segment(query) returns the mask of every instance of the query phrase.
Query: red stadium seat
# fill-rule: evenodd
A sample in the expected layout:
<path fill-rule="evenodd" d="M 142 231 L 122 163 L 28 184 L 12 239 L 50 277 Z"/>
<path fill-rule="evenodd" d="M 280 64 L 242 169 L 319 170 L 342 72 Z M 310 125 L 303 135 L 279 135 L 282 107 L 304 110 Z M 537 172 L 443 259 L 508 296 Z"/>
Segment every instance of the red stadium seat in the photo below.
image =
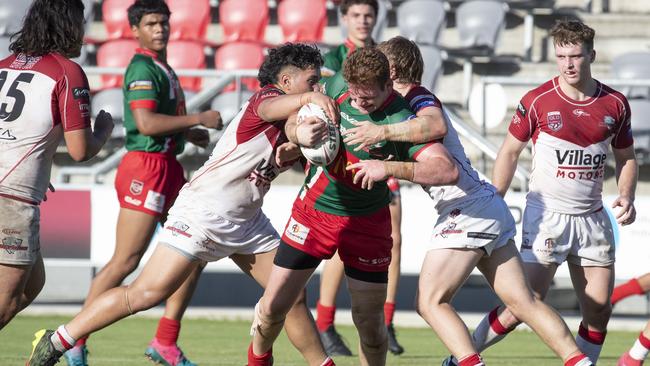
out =
<path fill-rule="evenodd" d="M 324 30 L 327 24 L 327 17 L 326 2 L 323 0 L 283 0 L 278 6 L 278 22 L 281 27 L 284 37 L 284 42 L 318 42 L 322 41 Z"/>
<path fill-rule="evenodd" d="M 133 4 L 134 0 L 103 0 L 102 9 L 102 19 L 107 31 L 107 38 L 111 40 L 129 38 L 133 38 L 127 15 L 127 10 L 129 6 Z"/>
<path fill-rule="evenodd" d="M 97 66 L 102 67 L 125 67 L 128 65 L 138 46 L 138 42 L 134 40 L 115 40 L 104 43 L 100 46 L 97 52 Z M 123 78 L 122 75 L 104 75 L 101 77 L 102 83 L 102 89 L 110 88 L 121 87 Z"/>
<path fill-rule="evenodd" d="M 170 66 L 175 69 L 205 69 L 206 66 L 203 45 L 197 42 L 189 41 L 172 41 L 168 43 L 167 54 L 167 61 Z M 195 92 L 200 91 L 202 78 L 198 77 L 180 77 L 179 79 L 183 89 Z"/>
<path fill-rule="evenodd" d="M 216 69 L 223 70 L 250 69 L 258 69 L 261 65 L 264 59 L 264 49 L 260 44 L 251 42 L 233 42 L 222 45 L 217 51 L 215 57 L 215 65 Z M 243 78 L 242 82 L 249 90 L 254 91 L 259 89 L 259 82 L 253 78 Z M 223 90 L 228 91 L 234 90 L 234 83 Z"/>
<path fill-rule="evenodd" d="M 206 36 L 207 30 L 211 20 L 210 7 L 209 0 L 166 0 L 171 12 L 170 23 L 170 40 L 204 40 Z"/>
<path fill-rule="evenodd" d="M 269 20 L 267 0 L 223 0 L 219 6 L 219 19 L 222 26 L 224 42 L 245 41 L 252 41 L 261 42 L 264 40 L 265 30 Z"/>

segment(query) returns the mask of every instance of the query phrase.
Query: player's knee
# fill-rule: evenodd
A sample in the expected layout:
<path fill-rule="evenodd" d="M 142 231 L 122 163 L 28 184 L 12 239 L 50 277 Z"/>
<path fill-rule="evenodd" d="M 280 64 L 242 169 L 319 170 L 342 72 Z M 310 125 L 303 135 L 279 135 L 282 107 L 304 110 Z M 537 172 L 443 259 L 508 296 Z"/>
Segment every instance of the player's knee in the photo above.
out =
<path fill-rule="evenodd" d="M 353 321 L 360 335 L 361 343 L 368 348 L 380 348 L 387 341 L 386 328 L 383 319 L 383 313 L 382 311 L 366 309 L 365 311 L 357 306 L 356 310 L 353 306 L 352 313 Z"/>
<path fill-rule="evenodd" d="M 608 301 L 605 303 L 596 303 L 594 302 L 584 307 L 584 316 L 589 324 L 599 327 L 605 327 L 612 313 L 612 304 Z"/>
<path fill-rule="evenodd" d="M 15 315 L 19 312 L 20 308 L 19 302 L 15 299 L 11 299 L 10 301 L 3 305 L 0 311 L 0 329 L 1 329 L 12 320 Z"/>

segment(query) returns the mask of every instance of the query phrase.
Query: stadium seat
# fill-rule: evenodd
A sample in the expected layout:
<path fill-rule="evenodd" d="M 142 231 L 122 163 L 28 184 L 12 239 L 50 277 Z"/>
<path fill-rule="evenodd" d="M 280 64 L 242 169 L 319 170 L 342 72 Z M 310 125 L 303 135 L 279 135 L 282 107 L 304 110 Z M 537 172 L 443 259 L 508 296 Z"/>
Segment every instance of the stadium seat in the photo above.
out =
<path fill-rule="evenodd" d="M 201 41 L 205 40 L 207 30 L 211 20 L 210 7 L 210 0 L 166 0 L 172 14 L 170 18 L 170 40 L 188 40 Z"/>
<path fill-rule="evenodd" d="M 260 67 L 264 59 L 264 49 L 259 43 L 249 42 L 232 42 L 223 45 L 217 49 L 215 57 L 215 69 L 221 70 L 256 69 Z M 242 78 L 242 82 L 250 91 L 259 90 L 259 84 L 257 80 L 253 78 Z M 234 84 L 225 88 L 224 91 L 234 90 Z"/>
<path fill-rule="evenodd" d="M 189 41 L 172 41 L 168 43 L 167 56 L 167 61 L 170 66 L 175 69 L 205 69 L 206 67 L 205 56 L 202 43 Z M 202 77 L 181 77 L 179 78 L 182 88 L 192 91 L 199 91 L 201 88 Z"/>
<path fill-rule="evenodd" d="M 428 45 L 419 45 L 420 50 L 424 61 L 424 67 L 421 84 L 432 92 L 434 92 L 437 81 L 443 70 L 442 66 L 443 64 L 443 57 L 441 51 L 436 47 Z"/>
<path fill-rule="evenodd" d="M 229 92 L 224 92 L 220 94 L 215 98 L 213 100 L 211 104 L 211 109 L 219 111 L 224 122 L 224 126 L 228 124 L 235 116 L 239 112 L 241 105 L 247 101 L 253 94 L 252 92 L 243 90 L 239 93 L 235 91 Z"/>
<path fill-rule="evenodd" d="M 21 29 L 23 19 L 29 8 L 31 1 L 25 0 L 15 1 L 17 0 L 0 0 L 0 35 L 10 35 Z"/>
<path fill-rule="evenodd" d="M 372 35 L 373 40 L 379 42 L 383 41 L 383 33 L 388 23 L 388 11 L 389 7 L 392 7 L 390 0 L 378 0 L 378 11 L 376 24 L 373 30 Z M 341 11 L 337 11 L 338 17 L 338 23 L 340 26 L 343 38 L 347 38 L 347 28 L 342 22 L 342 16 L 340 12 Z"/>
<path fill-rule="evenodd" d="M 634 52 L 625 53 L 614 58 L 611 64 L 611 72 L 615 78 L 632 80 L 639 79 L 650 79 L 650 52 L 644 51 Z M 639 97 L 650 98 L 650 88 L 646 87 L 630 87 L 620 90 L 630 98 Z"/>
<path fill-rule="evenodd" d="M 121 124 L 124 117 L 123 93 L 121 88 L 112 88 L 104 90 L 97 93 L 92 97 L 91 104 L 91 115 L 94 120 L 101 110 L 103 110 L 111 114 L 115 122 L 117 122 L 111 136 L 114 138 L 119 138 L 124 136 L 124 132 Z"/>
<path fill-rule="evenodd" d="M 260 42 L 264 40 L 266 27 L 269 21 L 269 12 L 268 5 L 266 0 L 223 0 L 219 6 L 219 19 L 222 27 L 224 42 L 245 41 L 255 41 Z"/>
<path fill-rule="evenodd" d="M 97 52 L 97 66 L 102 67 L 126 67 L 134 54 L 136 49 L 138 46 L 138 42 L 134 40 L 115 40 L 107 42 L 100 46 Z M 120 87 L 123 79 L 122 75 L 102 75 L 102 89 L 113 88 Z"/>
<path fill-rule="evenodd" d="M 129 38 L 133 38 L 127 15 L 127 10 L 129 6 L 133 4 L 133 0 L 103 0 L 102 7 L 102 19 L 106 29 L 108 39 L 111 40 Z"/>
<path fill-rule="evenodd" d="M 460 41 L 461 46 L 466 48 L 473 54 L 488 56 L 493 54 L 498 42 L 500 34 L 505 25 L 505 16 L 508 8 L 507 5 L 498 0 L 476 0 L 464 2 L 457 8 L 456 18 Z"/>
<path fill-rule="evenodd" d="M 402 3 L 397 10 L 397 22 L 400 34 L 401 35 L 419 44 L 433 45 L 437 45 L 441 31 L 445 28 L 446 22 L 446 10 L 445 5 L 442 1 L 436 0 L 409 0 Z"/>
<path fill-rule="evenodd" d="M 650 115 L 650 100 L 642 99 L 631 99 L 629 100 L 632 116 L 631 126 L 634 138 L 634 144 L 637 157 L 640 163 L 645 164 L 650 163 L 650 120 L 646 117 Z"/>
<path fill-rule="evenodd" d="M 283 0 L 278 6 L 278 22 L 282 30 L 285 42 L 318 42 L 322 41 L 324 29 L 327 24 L 327 13 L 325 0 L 312 0 L 308 1 L 300 0 Z"/>

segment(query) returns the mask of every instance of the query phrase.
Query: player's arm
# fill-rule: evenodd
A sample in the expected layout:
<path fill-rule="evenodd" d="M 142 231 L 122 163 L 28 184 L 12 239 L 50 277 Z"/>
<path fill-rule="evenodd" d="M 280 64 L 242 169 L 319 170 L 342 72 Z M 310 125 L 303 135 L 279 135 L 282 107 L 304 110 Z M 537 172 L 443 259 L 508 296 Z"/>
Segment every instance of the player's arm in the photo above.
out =
<path fill-rule="evenodd" d="M 517 165 L 519 156 L 527 144 L 527 141 L 521 141 L 508 132 L 504 141 L 498 153 L 493 171 L 492 183 L 497 190 L 498 194 L 504 197 L 512 181 Z"/>
<path fill-rule="evenodd" d="M 618 207 L 622 208 L 616 213 L 617 222 L 622 225 L 628 225 L 634 222 L 636 217 L 636 211 L 634 205 L 635 193 L 638 176 L 638 164 L 636 160 L 634 149 L 634 144 L 621 149 L 612 148 L 616 166 L 616 176 L 619 193 L 619 195 L 612 205 L 613 208 Z"/>
<path fill-rule="evenodd" d="M 459 178 L 459 172 L 450 155 L 444 146 L 440 143 L 433 143 L 418 152 L 414 162 L 365 160 L 350 165 L 345 169 L 355 171 L 353 181 L 355 183 L 361 182 L 361 188 L 372 189 L 374 182 L 386 180 L 390 176 L 400 179 L 407 180 L 417 184 L 438 186 L 447 185 L 453 185 L 457 183 Z"/>
<path fill-rule="evenodd" d="M 291 143 L 301 146 L 310 147 L 327 137 L 327 122 L 323 121 L 315 116 L 308 117 L 301 121 L 298 121 L 297 114 L 295 113 L 288 117 L 285 127 L 285 133 Z"/>
<path fill-rule="evenodd" d="M 339 111 L 337 103 L 333 99 L 322 93 L 318 92 L 308 92 L 299 94 L 286 94 L 264 99 L 259 105 L 257 109 L 257 113 L 259 117 L 268 122 L 272 122 L 286 119 L 290 116 L 295 113 L 303 106 L 310 103 L 314 103 L 321 107 L 332 121 L 337 123 L 339 119 Z"/>
<path fill-rule="evenodd" d="M 200 125 L 209 128 L 221 129 L 223 125 L 221 117 L 219 112 L 211 110 L 195 114 L 179 116 L 174 116 L 158 113 L 151 107 L 137 106 L 131 106 L 132 113 L 136 126 L 141 134 L 147 136 L 156 136 L 167 135 L 183 131 L 195 126 Z"/>
<path fill-rule="evenodd" d="M 72 159 L 79 162 L 88 160 L 93 157 L 99 152 L 110 136 L 114 126 L 112 116 L 102 109 L 95 119 L 94 130 L 89 127 L 82 129 L 68 131 L 64 131 L 64 138 L 68 152 Z"/>

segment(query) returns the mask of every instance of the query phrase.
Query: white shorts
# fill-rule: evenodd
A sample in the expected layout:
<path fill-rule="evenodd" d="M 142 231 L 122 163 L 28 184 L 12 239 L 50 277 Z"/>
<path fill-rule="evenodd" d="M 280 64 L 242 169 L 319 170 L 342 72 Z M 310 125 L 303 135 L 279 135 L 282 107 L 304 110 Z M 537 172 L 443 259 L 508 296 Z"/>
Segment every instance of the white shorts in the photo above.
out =
<path fill-rule="evenodd" d="M 0 197 L 0 264 L 21 265 L 32 265 L 36 260 L 40 252 L 40 238 L 39 234 L 40 224 L 40 211 L 39 206 L 3 197 Z"/>
<path fill-rule="evenodd" d="M 521 255 L 524 262 L 547 264 L 560 264 L 565 261 L 581 266 L 599 266 L 604 267 L 613 264 L 615 260 L 615 253 L 614 236 L 612 224 L 604 208 L 591 214 L 579 215 L 571 215 L 552 212 L 537 208 L 526 206 L 523 217 Z"/>
<path fill-rule="evenodd" d="M 492 195 L 466 200 L 441 211 L 432 235 L 431 244 L 434 249 L 453 248 L 468 248 L 473 249 L 482 248 L 488 256 L 496 249 L 506 245 L 515 237 L 516 233 L 515 223 L 508 207 L 502 198 L 496 193 Z"/>
<path fill-rule="evenodd" d="M 279 246 L 280 237 L 263 212 L 259 210 L 255 216 L 242 224 L 233 223 L 213 212 L 205 212 L 201 210 L 184 208 L 178 208 L 174 206 L 170 211 L 166 222 L 159 239 L 159 243 L 165 244 L 178 250 L 191 259 L 197 259 L 205 261 L 215 261 L 234 254 L 256 254 L 269 252 Z"/>

